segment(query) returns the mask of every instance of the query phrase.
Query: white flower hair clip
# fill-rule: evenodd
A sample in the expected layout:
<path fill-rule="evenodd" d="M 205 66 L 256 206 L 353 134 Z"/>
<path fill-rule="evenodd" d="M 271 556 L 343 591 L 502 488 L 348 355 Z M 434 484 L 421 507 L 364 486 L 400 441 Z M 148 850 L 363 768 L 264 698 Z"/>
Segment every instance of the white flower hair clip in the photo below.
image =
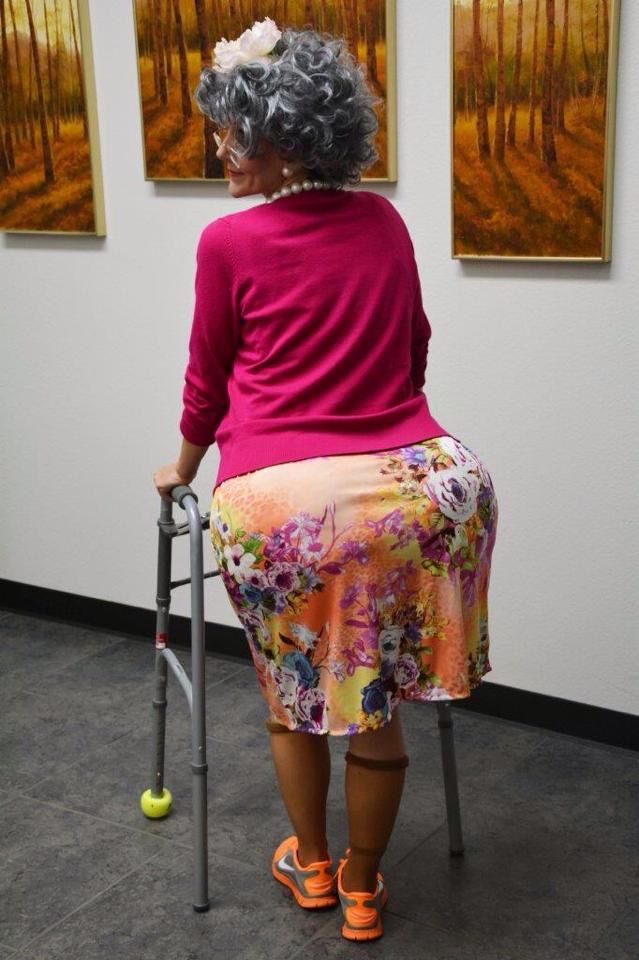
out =
<path fill-rule="evenodd" d="M 213 66 L 214 70 L 225 73 L 233 69 L 237 64 L 255 61 L 270 62 L 268 55 L 273 49 L 282 34 L 272 18 L 267 17 L 261 21 L 255 21 L 252 27 L 244 31 L 238 39 L 228 41 L 224 38 L 216 43 L 214 48 L 215 62 Z"/>

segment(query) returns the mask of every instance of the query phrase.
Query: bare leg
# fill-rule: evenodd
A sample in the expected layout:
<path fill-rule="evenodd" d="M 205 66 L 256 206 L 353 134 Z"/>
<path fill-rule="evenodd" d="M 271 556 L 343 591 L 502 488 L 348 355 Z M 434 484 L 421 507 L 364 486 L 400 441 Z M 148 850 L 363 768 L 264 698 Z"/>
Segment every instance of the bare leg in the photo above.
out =
<path fill-rule="evenodd" d="M 344 891 L 375 891 L 380 859 L 389 842 L 402 796 L 405 777 L 405 766 L 408 762 L 399 711 L 397 706 L 390 722 L 378 730 L 350 736 L 349 751 L 356 758 L 400 764 L 403 757 L 405 765 L 374 768 L 351 762 L 346 762 L 345 789 L 351 851 L 342 875 Z"/>
<path fill-rule="evenodd" d="M 278 732 L 272 725 L 270 742 L 273 760 L 282 797 L 298 841 L 298 858 L 302 866 L 321 860 L 329 859 L 326 832 L 326 804 L 330 779 L 331 765 L 328 735 L 294 731 Z"/>

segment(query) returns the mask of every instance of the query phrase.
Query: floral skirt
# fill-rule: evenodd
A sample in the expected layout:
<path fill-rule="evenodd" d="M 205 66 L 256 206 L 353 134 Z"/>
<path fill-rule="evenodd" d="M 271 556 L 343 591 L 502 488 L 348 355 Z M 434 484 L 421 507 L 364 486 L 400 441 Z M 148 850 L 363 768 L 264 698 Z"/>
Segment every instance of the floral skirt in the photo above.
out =
<path fill-rule="evenodd" d="M 214 489 L 210 512 L 210 537 L 229 600 L 244 629 L 270 718 L 294 730 L 323 734 L 347 735 L 374 730 L 390 722 L 393 709 L 403 700 L 433 701 L 467 698 L 489 670 L 488 587 L 499 512 L 491 477 L 478 457 L 455 437 L 441 436 L 405 446 L 373 452 L 331 455 L 277 464 L 226 479 Z"/>

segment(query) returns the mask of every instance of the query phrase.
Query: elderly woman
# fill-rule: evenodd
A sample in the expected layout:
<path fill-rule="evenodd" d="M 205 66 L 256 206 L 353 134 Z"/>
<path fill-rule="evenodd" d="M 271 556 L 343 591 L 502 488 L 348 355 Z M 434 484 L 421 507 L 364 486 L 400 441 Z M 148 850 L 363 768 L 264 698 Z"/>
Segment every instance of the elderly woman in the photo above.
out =
<path fill-rule="evenodd" d="M 210 536 L 230 602 L 244 628 L 268 713 L 266 720 L 277 779 L 295 832 L 280 843 L 272 858 L 272 872 L 306 909 L 342 903 L 344 937 L 358 941 L 382 936 L 381 911 L 388 895 L 379 866 L 398 813 L 408 759 L 399 713 L 400 702 L 466 699 L 488 671 L 488 585 L 497 524 L 497 503 L 490 475 L 476 454 L 434 420 L 423 389 L 430 328 L 424 308 L 412 242 L 405 223 L 390 201 L 374 191 L 348 189 L 378 157 L 372 142 L 378 123 L 363 70 L 340 39 L 310 30 L 279 29 L 268 18 L 236 41 L 216 45 L 216 64 L 202 73 L 195 98 L 217 127 L 218 157 L 226 163 L 231 197 L 263 196 L 258 204 L 216 218 L 203 229 L 198 243 L 194 311 L 180 425 L 183 442 L 179 460 L 154 474 L 155 485 L 165 498 L 178 483 L 191 483 L 206 449 L 216 441 L 221 458 L 211 500 Z M 334 872 L 326 838 L 326 803 L 331 764 L 327 735 L 348 736 L 345 785 L 350 846 Z"/>

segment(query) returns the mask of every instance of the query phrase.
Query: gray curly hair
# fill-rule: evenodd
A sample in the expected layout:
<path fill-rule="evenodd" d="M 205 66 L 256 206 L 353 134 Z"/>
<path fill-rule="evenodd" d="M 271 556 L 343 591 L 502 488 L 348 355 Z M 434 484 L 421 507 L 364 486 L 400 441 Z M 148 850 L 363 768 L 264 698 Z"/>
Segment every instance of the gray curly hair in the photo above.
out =
<path fill-rule="evenodd" d="M 366 82 L 365 69 L 349 51 L 345 39 L 313 30 L 289 28 L 283 31 L 271 53 L 276 55 L 270 63 L 252 61 L 238 64 L 226 73 L 207 67 L 203 69 L 194 95 L 201 111 L 220 127 L 233 129 L 239 157 L 255 157 L 261 138 L 270 141 L 284 159 L 300 160 L 312 178 L 328 180 L 339 186 L 359 183 L 363 170 L 375 162 L 379 155 L 371 139 L 380 127 L 374 105 L 383 101 L 372 93 Z"/>

